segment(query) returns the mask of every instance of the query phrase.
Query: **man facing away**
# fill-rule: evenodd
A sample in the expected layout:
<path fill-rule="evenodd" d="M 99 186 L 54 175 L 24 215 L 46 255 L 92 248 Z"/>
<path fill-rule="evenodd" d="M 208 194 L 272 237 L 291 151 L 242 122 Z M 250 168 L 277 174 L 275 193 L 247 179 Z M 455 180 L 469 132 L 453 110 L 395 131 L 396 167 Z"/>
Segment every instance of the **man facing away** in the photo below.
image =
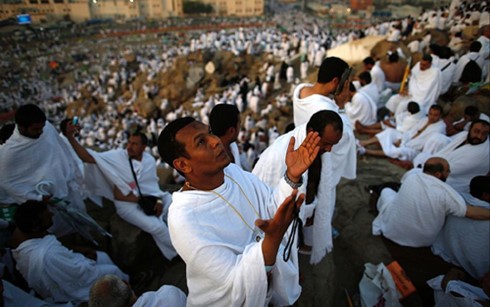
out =
<path fill-rule="evenodd" d="M 460 217 L 464 216 L 476 219 L 490 219 L 490 213 L 489 209 L 479 208 L 466 204 L 462 196 L 447 184 L 445 182 L 451 171 L 448 163 L 444 158 L 434 157 L 427 161 L 422 172 L 417 168 L 404 175 L 400 189 L 397 193 L 388 187 L 383 189 L 377 203 L 379 214 L 373 222 L 372 229 L 373 235 L 383 235 L 389 239 L 403 246 L 416 247 L 431 246 L 444 224 L 447 215 L 451 215 Z"/>
<path fill-rule="evenodd" d="M 168 207 L 170 195 L 161 191 L 158 184 L 155 160 L 149 153 L 145 152 L 147 141 L 146 135 L 139 133 L 134 133 L 129 137 L 126 150 L 116 149 L 103 152 L 87 151 L 74 137 L 77 127 L 68 122 L 65 135 L 77 154 L 83 162 L 96 165 L 96 169 L 88 167 L 87 178 L 91 178 L 92 189 L 96 195 L 101 195 L 114 201 L 118 215 L 127 222 L 150 234 L 165 257 L 170 260 L 177 255 L 170 240 L 167 226 L 164 220 L 164 209 L 162 199 L 167 203 L 164 204 Z M 134 176 L 136 176 L 142 194 L 154 196 L 160 199 L 155 205 L 154 215 L 146 215 L 138 205 L 139 193 Z M 134 174 L 132 173 L 130 162 L 134 170 Z"/>
<path fill-rule="evenodd" d="M 160 134 L 158 146 L 162 159 L 181 173 L 186 179 L 184 187 L 173 194 L 173 202 L 169 212 L 169 229 L 173 244 L 187 266 L 188 306 L 266 306 L 269 302 L 280 305 L 293 305 L 300 293 L 297 259 L 296 253 L 289 250 L 295 246 L 294 234 L 287 232 L 290 224 L 304 199 L 304 195 L 297 196 L 296 188 L 300 185 L 302 173 L 311 165 L 318 153 L 320 138 L 317 133 L 310 133 L 298 150 L 293 150 L 295 140 L 291 139 L 286 158 L 287 169 L 278 186 L 274 191 L 252 174 L 244 171 L 231 162 L 219 138 L 211 134 L 208 126 L 188 116 L 171 122 Z M 293 245 L 288 248 L 286 241 Z"/>

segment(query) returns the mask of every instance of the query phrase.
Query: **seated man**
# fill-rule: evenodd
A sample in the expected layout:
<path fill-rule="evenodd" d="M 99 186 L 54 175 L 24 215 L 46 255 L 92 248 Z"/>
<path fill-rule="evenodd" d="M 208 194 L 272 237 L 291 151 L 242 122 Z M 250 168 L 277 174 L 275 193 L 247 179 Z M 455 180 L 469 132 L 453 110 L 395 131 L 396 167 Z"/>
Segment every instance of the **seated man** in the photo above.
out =
<path fill-rule="evenodd" d="M 379 98 L 379 94 L 376 85 L 371 82 L 371 77 L 369 72 L 364 72 L 359 75 L 360 83 L 362 86 L 353 96 L 349 103 L 345 104 L 345 112 L 349 119 L 353 128 L 357 121 L 363 125 L 370 125 L 376 123 L 377 119 L 377 107 L 376 103 Z"/>
<path fill-rule="evenodd" d="M 270 302 L 280 305 L 292 305 L 300 295 L 297 254 L 290 249 L 295 245 L 294 225 L 287 231 L 304 199 L 304 195 L 297 196 L 296 188 L 300 186 L 302 175 L 314 161 L 319 151 L 319 134 L 310 132 L 298 150 L 293 150 L 295 139 L 291 138 L 286 158 L 287 170 L 274 191 L 252 174 L 244 171 L 231 162 L 219 138 L 211 134 L 208 126 L 188 116 L 169 123 L 159 136 L 158 148 L 163 160 L 183 174 L 186 180 L 183 188 L 173 194 L 173 202 L 169 212 L 169 227 L 172 243 L 186 264 L 188 286 L 189 290 L 188 305 L 217 306 L 265 306 Z"/>
<path fill-rule="evenodd" d="M 446 261 L 463 268 L 474 278 L 478 279 L 487 273 L 490 267 L 490 223 L 487 221 L 478 221 L 462 217 L 449 216 L 447 219 L 443 228 L 432 245 L 432 252 L 441 257 Z M 490 209 L 490 176 L 477 176 L 472 179 L 470 185 L 470 193 L 462 194 L 467 203 L 480 207 Z"/>
<path fill-rule="evenodd" d="M 148 137 L 141 133 L 134 133 L 129 137 L 126 150 L 118 149 L 101 152 L 89 151 L 77 142 L 74 136 L 77 127 L 68 122 L 65 133 L 66 137 L 81 160 L 90 164 L 96 164 L 96 167 L 87 167 L 86 175 L 88 188 L 94 191 L 95 195 L 103 196 L 114 201 L 118 215 L 127 222 L 136 226 L 151 235 L 164 256 L 170 260 L 177 255 L 170 240 L 167 226 L 164 220 L 164 209 L 167 210 L 170 203 L 170 195 L 161 191 L 159 187 L 155 160 L 149 153 L 145 152 Z M 138 204 L 140 188 L 142 195 L 156 196 L 160 199 L 155 205 L 153 216 L 145 214 Z M 162 200 L 166 202 L 163 208 Z"/>
<path fill-rule="evenodd" d="M 490 157 L 489 133 L 490 127 L 489 122 L 482 120 L 476 120 L 471 124 L 468 132 L 464 131 L 457 134 L 451 138 L 449 138 L 442 134 L 433 134 L 427 142 L 427 146 L 437 147 L 440 150 L 426 150 L 425 145 L 423 151 L 414 159 L 413 164 L 415 166 L 423 165 L 426 159 L 431 156 L 431 153 L 436 156 L 443 157 L 450 163 L 452 171 L 448 178 L 447 182 L 452 188 L 461 193 L 467 193 L 469 190 L 469 183 L 474 176 L 485 175 L 490 171 Z"/>
<path fill-rule="evenodd" d="M 90 287 L 97 278 L 107 274 L 114 274 L 127 281 L 129 277 L 116 267 L 106 253 L 89 249 L 80 250 L 85 254 L 72 251 L 62 245 L 54 235 L 48 234 L 47 229 L 52 225 L 52 215 L 44 203 L 36 201 L 29 201 L 19 206 L 14 216 L 14 220 L 17 226 L 13 234 L 13 248 L 12 253 L 16 263 L 16 267 L 25 279 L 30 287 L 34 289 L 42 298 L 55 302 L 66 302 L 70 301 L 76 303 L 88 301 Z"/>
<path fill-rule="evenodd" d="M 470 126 L 473 121 L 480 119 L 485 120 L 489 123 L 490 119 L 486 114 L 480 112 L 477 106 L 470 105 L 465 108 L 463 117 L 458 120 L 451 123 L 446 123 L 447 127 L 446 132 L 447 136 L 451 136 L 456 134 L 462 131 L 468 131 Z"/>
<path fill-rule="evenodd" d="M 446 127 L 444 121 L 441 120 L 442 108 L 438 105 L 434 105 L 430 108 L 428 117 L 421 121 L 412 129 L 402 134 L 395 129 L 391 128 L 388 128 L 381 132 L 371 139 L 360 141 L 361 148 L 373 144 L 379 144 L 383 150 L 364 149 L 360 151 L 363 153 L 375 156 L 388 157 L 401 160 L 413 160 L 417 154 L 421 152 L 429 137 L 435 133 L 445 133 Z"/>
<path fill-rule="evenodd" d="M 143 293 L 139 298 L 134 293 L 129 284 L 116 275 L 105 275 L 98 279 L 91 287 L 90 292 L 89 307 L 161 307 L 186 307 L 186 294 L 176 287 L 171 285 L 163 285 L 156 291 L 151 291 Z"/>
<path fill-rule="evenodd" d="M 422 173 L 417 169 L 413 170 L 406 174 L 399 191 L 396 192 L 389 188 L 383 189 L 377 203 L 379 214 L 375 219 L 372 226 L 373 235 L 383 235 L 387 238 L 403 246 L 416 247 L 430 246 L 435 240 L 443 226 L 447 215 L 464 216 L 475 219 L 490 219 L 490 210 L 467 205 L 461 195 L 444 182 L 450 173 L 449 163 L 441 158 L 435 157 L 427 160 Z"/>

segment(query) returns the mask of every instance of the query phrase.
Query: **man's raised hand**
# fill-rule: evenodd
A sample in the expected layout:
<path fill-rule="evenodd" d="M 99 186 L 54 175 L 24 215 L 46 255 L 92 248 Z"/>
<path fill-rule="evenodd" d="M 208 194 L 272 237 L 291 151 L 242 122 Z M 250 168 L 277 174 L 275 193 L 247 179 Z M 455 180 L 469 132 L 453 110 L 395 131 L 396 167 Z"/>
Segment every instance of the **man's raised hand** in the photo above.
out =
<path fill-rule="evenodd" d="M 288 147 L 286 155 L 287 174 L 288 178 L 294 182 L 299 182 L 302 175 L 309 167 L 313 162 L 318 154 L 320 147 L 319 148 L 320 137 L 318 132 L 310 131 L 301 145 L 294 151 L 295 138 L 291 137 Z"/>

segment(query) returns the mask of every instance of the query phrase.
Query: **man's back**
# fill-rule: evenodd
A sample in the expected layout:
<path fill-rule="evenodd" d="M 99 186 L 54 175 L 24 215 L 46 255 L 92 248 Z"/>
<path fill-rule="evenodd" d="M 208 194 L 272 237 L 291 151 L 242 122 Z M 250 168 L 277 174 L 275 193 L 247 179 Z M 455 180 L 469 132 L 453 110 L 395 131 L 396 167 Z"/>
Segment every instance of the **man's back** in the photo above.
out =
<path fill-rule="evenodd" d="M 379 214 L 373 222 L 373 234 L 377 235 L 381 234 L 401 245 L 415 247 L 428 246 L 432 244 L 443 225 L 447 215 L 464 216 L 466 212 L 466 207 L 463 198 L 455 191 L 441 180 L 433 176 L 423 173 L 418 170 L 414 170 L 412 174 L 408 174 L 400 189 L 397 193 L 390 189 L 383 189 L 380 197 L 378 203 Z"/>

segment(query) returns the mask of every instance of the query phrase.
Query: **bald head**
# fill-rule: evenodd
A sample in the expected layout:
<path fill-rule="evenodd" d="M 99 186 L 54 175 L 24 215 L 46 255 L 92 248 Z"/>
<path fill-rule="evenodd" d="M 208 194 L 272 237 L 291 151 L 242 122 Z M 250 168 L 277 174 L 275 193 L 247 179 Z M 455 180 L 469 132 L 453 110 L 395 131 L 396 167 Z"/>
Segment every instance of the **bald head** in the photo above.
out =
<path fill-rule="evenodd" d="M 88 303 L 89 307 L 128 307 L 132 306 L 136 299 L 135 295 L 129 285 L 117 276 L 108 274 L 110 275 L 105 275 L 98 279 L 92 286 L 90 290 Z"/>
<path fill-rule="evenodd" d="M 443 158 L 439 157 L 432 157 L 426 161 L 424 165 L 423 172 L 429 175 L 431 175 L 445 182 L 450 173 L 450 169 L 448 161 Z"/>

